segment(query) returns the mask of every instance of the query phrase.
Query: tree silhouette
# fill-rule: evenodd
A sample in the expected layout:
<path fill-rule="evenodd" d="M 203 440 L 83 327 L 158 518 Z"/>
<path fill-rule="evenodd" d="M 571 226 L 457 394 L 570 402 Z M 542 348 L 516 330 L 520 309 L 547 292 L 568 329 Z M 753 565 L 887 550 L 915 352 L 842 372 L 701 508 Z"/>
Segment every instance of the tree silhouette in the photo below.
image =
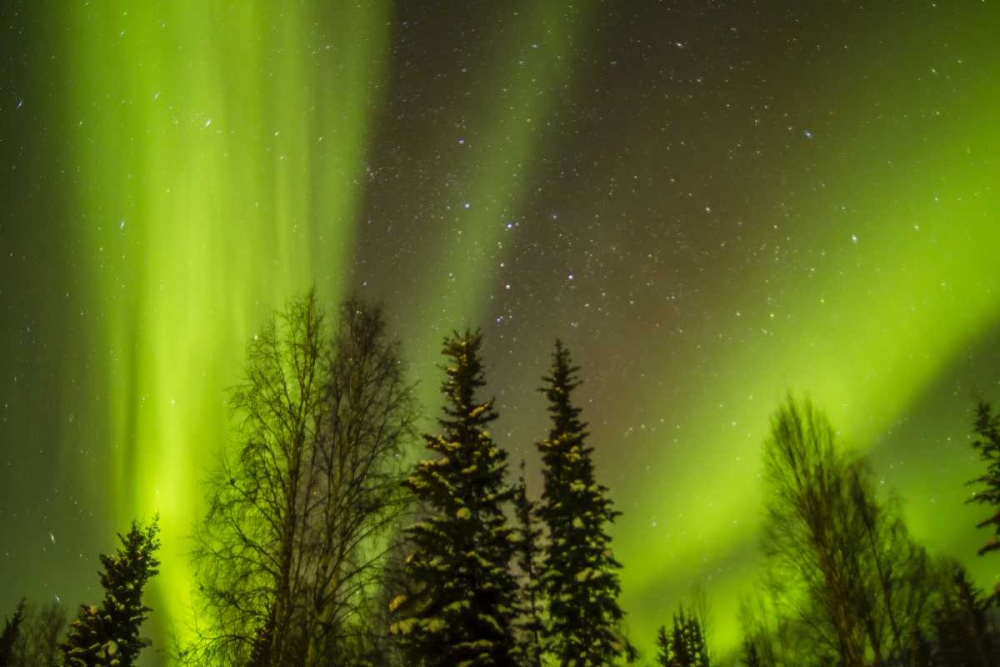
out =
<path fill-rule="evenodd" d="M 863 667 L 865 652 L 865 627 L 855 608 L 857 576 L 852 559 L 861 547 L 861 535 L 853 521 L 845 520 L 848 497 L 845 459 L 836 449 L 834 431 L 824 415 L 807 402 L 801 405 L 790 397 L 772 419 L 771 433 L 764 447 L 764 475 L 767 498 L 762 536 L 763 550 L 771 565 L 785 572 L 780 584 L 792 590 L 792 595 L 803 595 L 809 603 L 798 606 L 802 624 L 816 629 L 815 642 L 833 647 L 844 667 Z"/>
<path fill-rule="evenodd" d="M 759 590 L 756 594 L 744 596 L 739 604 L 739 620 L 743 635 L 743 655 L 744 663 L 753 659 L 755 667 L 775 667 L 778 663 L 777 656 L 781 653 L 782 625 L 780 619 L 776 619 L 773 606 Z M 767 592 L 769 587 L 765 585 L 761 589 Z"/>
<path fill-rule="evenodd" d="M 658 632 L 657 644 L 659 649 L 657 660 L 660 667 L 710 667 L 710 663 L 703 625 L 697 616 L 681 606 L 673 619 L 672 629 L 669 634 L 665 626 L 661 626 Z"/>
<path fill-rule="evenodd" d="M 838 449 L 835 432 L 824 414 L 807 402 L 799 403 L 790 397 L 772 419 L 771 433 L 764 447 L 766 505 L 761 544 L 771 572 L 769 579 L 773 599 L 794 612 L 795 629 L 807 652 L 833 653 L 845 667 L 861 667 L 869 655 L 876 664 L 893 663 L 910 665 L 914 654 L 909 639 L 928 626 L 935 577 L 925 550 L 909 537 L 897 497 L 879 498 L 868 462 L 860 457 L 852 457 Z"/>
<path fill-rule="evenodd" d="M 271 667 L 287 664 L 311 666 L 350 659 L 380 586 L 391 532 L 406 505 L 400 454 L 413 433 L 416 411 L 410 387 L 405 382 L 398 341 L 389 338 L 382 309 L 352 298 L 341 304 L 336 333 L 331 338 L 315 293 L 310 292 L 270 319 L 249 345 L 244 381 L 233 390 L 229 400 L 238 424 L 235 455 L 224 456 L 208 484 L 208 513 L 196 531 L 195 563 L 201 603 L 197 640 L 180 656 L 190 663 L 216 662 Z"/>
<path fill-rule="evenodd" d="M 99 605 L 82 605 L 77 619 L 71 624 L 68 637 L 62 648 L 66 667 L 129 667 L 134 664 L 141 651 L 150 642 L 139 637 L 140 628 L 151 609 L 142 603 L 142 594 L 149 579 L 157 574 L 159 562 L 155 556 L 160 545 L 158 523 L 155 519 L 145 528 L 135 521 L 126 535 L 118 535 L 121 545 L 114 554 L 100 556 L 103 567 L 100 580 L 105 592 L 104 601 Z"/>
<path fill-rule="evenodd" d="M 934 625 L 936 636 L 938 663 L 950 667 L 988 667 L 994 665 L 993 655 L 987 618 L 988 601 L 980 590 L 969 581 L 967 572 L 962 566 L 953 563 L 949 565 L 950 573 L 949 579 L 945 584 L 939 609 L 934 613 Z"/>
<path fill-rule="evenodd" d="M 403 455 L 416 438 L 414 425 L 418 414 L 412 387 L 405 378 L 400 341 L 389 336 L 383 309 L 353 298 L 343 302 L 325 379 L 321 437 L 310 455 L 311 485 L 307 487 L 305 558 L 309 611 L 305 617 L 308 642 L 305 666 L 355 661 L 368 652 L 375 638 L 376 602 L 386 578 L 386 566 L 401 518 L 411 499 L 401 484 L 405 477 Z"/>
<path fill-rule="evenodd" d="M 597 483 L 584 423 L 579 418 L 581 410 L 573 405 L 572 392 L 580 384 L 568 350 L 557 340 L 549 374 L 543 378 L 552 424 L 547 439 L 537 444 L 543 459 L 544 488 L 539 514 L 547 525 L 549 536 L 541 578 L 549 606 L 549 645 L 558 661 L 565 665 L 608 665 L 632 652 L 618 629 L 624 615 L 617 601 L 620 590 L 618 571 L 621 567 L 612 554 L 609 527 L 620 513 L 614 510 L 607 488 Z"/>
<path fill-rule="evenodd" d="M 13 664 L 19 667 L 52 667 L 58 664 L 62 653 L 61 640 L 67 624 L 67 610 L 61 603 L 55 601 L 43 606 L 26 605 L 21 627 L 20 636 L 15 645 Z"/>
<path fill-rule="evenodd" d="M 510 568 L 515 538 L 504 513 L 504 505 L 512 499 L 513 491 L 505 480 L 507 454 L 494 443 L 485 427 L 497 418 L 492 400 L 480 401 L 476 392 L 486 384 L 480 356 L 482 334 L 466 332 L 446 338 L 443 351 L 447 361 L 442 391 L 446 401 L 439 435 L 425 435 L 426 445 L 437 457 L 419 462 L 405 483 L 420 503 L 426 517 L 408 529 L 412 547 L 407 569 L 419 588 L 413 595 L 393 601 L 400 618 L 392 628 L 411 664 L 427 667 L 464 665 L 488 667 L 508 667 L 516 664 L 513 631 L 517 586 Z"/>
<path fill-rule="evenodd" d="M 251 652 L 257 665 L 277 665 L 296 651 L 301 658 L 301 625 L 292 625 L 296 607 L 304 600 L 305 588 L 302 573 L 306 494 L 311 449 L 321 434 L 325 329 L 323 316 L 314 292 L 289 303 L 285 310 L 270 319 L 249 345 L 244 381 L 231 392 L 230 405 L 237 421 L 237 449 L 235 456 L 223 455 L 220 466 L 208 480 L 208 514 L 196 531 L 195 566 L 202 607 L 198 640 L 183 657 L 197 663 L 216 661 L 236 665 L 248 662 Z"/>
<path fill-rule="evenodd" d="M 760 657 L 756 642 L 748 638 L 743 640 L 742 651 L 743 649 L 742 657 L 743 665 L 746 667 L 762 667 L 763 664 Z"/>
<path fill-rule="evenodd" d="M 21 628 L 25 613 L 25 601 L 23 598 L 18 604 L 11 618 L 5 619 L 5 623 L 3 631 L 0 635 L 0 667 L 7 667 L 13 665 L 15 646 L 20 636 Z"/>
<path fill-rule="evenodd" d="M 994 414 L 990 404 L 982 401 L 977 405 L 977 415 L 974 426 L 975 438 L 971 444 L 978 453 L 986 469 L 984 474 L 968 482 L 980 487 L 967 502 L 987 505 L 993 514 L 976 525 L 978 529 L 993 527 L 993 534 L 984 546 L 977 551 L 980 556 L 1000 549 L 1000 417 Z M 1000 597 L 1000 591 L 995 591 L 995 595 Z"/>
<path fill-rule="evenodd" d="M 660 667 L 670 667 L 672 658 L 671 638 L 667 631 L 666 626 L 662 625 L 658 628 L 656 643 L 657 649 L 656 664 Z"/>

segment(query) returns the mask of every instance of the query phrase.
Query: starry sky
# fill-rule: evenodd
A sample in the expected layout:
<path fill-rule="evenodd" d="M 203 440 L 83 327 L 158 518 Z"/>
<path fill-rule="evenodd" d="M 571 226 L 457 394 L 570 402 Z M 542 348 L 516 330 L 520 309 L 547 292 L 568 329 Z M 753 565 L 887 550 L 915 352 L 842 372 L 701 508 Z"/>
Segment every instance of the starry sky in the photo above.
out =
<path fill-rule="evenodd" d="M 330 304 L 352 290 L 386 304 L 428 412 L 436 409 L 440 338 L 454 328 L 483 327 L 490 385 L 501 417 L 494 434 L 515 460 L 527 457 L 532 491 L 540 490 L 535 441 L 546 433 L 538 386 L 557 335 L 572 349 L 586 383 L 579 391 L 600 478 L 624 513 L 614 530 L 630 633 L 645 648 L 679 601 L 700 585 L 711 598 L 715 646 L 722 653 L 738 641 L 737 597 L 754 586 L 760 506 L 759 454 L 770 414 L 789 390 L 807 394 L 828 411 L 846 446 L 871 455 L 882 485 L 902 493 L 911 529 L 932 551 L 962 558 L 982 585 L 994 584 L 997 566 L 976 557 L 978 509 L 962 505 L 978 467 L 967 439 L 976 397 L 1000 399 L 1000 195 L 1000 10 L 992 0 L 778 1 L 327 1 L 142 0 L 6 0 L 0 10 L 0 607 L 10 610 L 19 596 L 75 603 L 97 597 L 97 555 L 132 518 L 161 512 L 164 566 L 150 594 L 159 649 L 184 622 L 190 579 L 185 537 L 199 514 L 200 476 L 227 441 L 225 389 L 238 381 L 246 342 L 271 310 L 313 285 Z"/>

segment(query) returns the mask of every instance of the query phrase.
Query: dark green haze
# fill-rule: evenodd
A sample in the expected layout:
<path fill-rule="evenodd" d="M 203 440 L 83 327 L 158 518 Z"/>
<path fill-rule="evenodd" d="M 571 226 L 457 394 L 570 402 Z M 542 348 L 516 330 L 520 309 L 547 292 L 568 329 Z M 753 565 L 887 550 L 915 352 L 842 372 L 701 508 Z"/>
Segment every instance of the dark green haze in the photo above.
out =
<path fill-rule="evenodd" d="M 644 647 L 681 597 L 704 585 L 712 599 L 718 649 L 735 645 L 737 596 L 753 584 L 760 499 L 758 458 L 769 415 L 788 389 L 806 392 L 829 412 L 847 446 L 870 453 L 885 486 L 903 494 L 911 529 L 934 550 L 964 559 L 982 585 L 996 584 L 996 565 L 975 557 L 977 509 L 963 505 L 977 463 L 967 440 L 976 397 L 1000 399 L 1000 200 L 1000 12 L 991 4 L 740 2 L 239 2 L 224 0 L 57 2 L 8 0 L 0 10 L 0 611 L 24 596 L 74 603 L 95 598 L 97 558 L 132 517 L 161 512 L 164 544 L 162 572 L 152 592 L 157 648 L 184 622 L 190 582 L 185 535 L 200 512 L 199 476 L 226 441 L 225 389 L 239 378 L 244 345 L 270 310 L 314 283 L 329 302 L 352 290 L 387 303 L 429 411 L 435 410 L 439 340 L 452 327 L 483 326 L 490 381 L 501 417 L 495 437 L 516 458 L 525 456 L 538 492 L 538 458 L 532 443 L 545 435 L 544 405 L 536 392 L 555 336 L 562 336 L 583 368 L 582 398 L 601 477 L 624 514 L 614 531 L 631 634 Z"/>

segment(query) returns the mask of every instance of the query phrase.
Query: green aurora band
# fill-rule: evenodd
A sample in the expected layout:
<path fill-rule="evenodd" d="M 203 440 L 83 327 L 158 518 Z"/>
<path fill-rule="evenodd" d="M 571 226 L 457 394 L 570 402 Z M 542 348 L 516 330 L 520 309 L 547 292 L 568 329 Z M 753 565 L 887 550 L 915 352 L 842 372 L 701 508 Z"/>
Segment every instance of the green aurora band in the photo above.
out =
<path fill-rule="evenodd" d="M 239 378 L 246 343 L 270 309 L 315 283 L 328 301 L 344 290 L 373 114 L 384 92 L 390 17 L 389 3 L 268 3 L 186 0 L 165 4 L 113 0 L 72 6 L 78 56 L 72 63 L 72 117 L 79 118 L 78 139 L 71 148 L 79 174 L 80 232 L 95 261 L 78 267 L 80 284 L 105 311 L 87 334 L 104 354 L 87 368 L 92 395 L 102 397 L 108 442 L 114 453 L 112 508 L 119 524 L 159 511 L 164 531 L 164 562 L 153 605 L 171 624 L 184 618 L 191 581 L 183 540 L 200 511 L 198 481 L 215 445 L 227 441 L 224 389 Z M 799 184 L 791 202 L 775 201 L 775 211 L 793 209 L 794 216 L 750 241 L 763 247 L 790 246 L 793 225 L 800 271 L 760 267 L 741 293 L 711 294 L 734 315 L 726 337 L 715 337 L 716 326 L 691 334 L 713 363 L 680 376 L 653 335 L 636 342 L 634 354 L 653 360 L 647 375 L 668 380 L 642 393 L 641 409 L 624 407 L 625 397 L 606 396 L 595 412 L 684 415 L 631 435 L 627 446 L 648 453 L 649 481 L 640 470 L 629 471 L 629 483 L 608 479 L 624 515 L 616 531 L 616 553 L 624 563 L 624 599 L 635 641 L 646 647 L 676 601 L 700 580 L 713 596 L 718 648 L 735 646 L 738 595 L 750 588 L 761 488 L 753 470 L 769 414 L 788 388 L 809 392 L 841 428 L 845 443 L 876 455 L 889 448 L 898 426 L 963 355 L 1000 325 L 1000 281 L 991 266 L 1000 243 L 996 156 L 1000 154 L 1000 94 L 986 66 L 977 75 L 972 62 L 950 73 L 978 93 L 942 102 L 940 119 L 913 121 L 921 136 L 857 134 L 848 141 L 896 155 L 892 163 L 822 164 Z M 450 168 L 460 181 L 439 204 L 454 211 L 462 233 L 439 230 L 437 261 L 451 267 L 452 276 L 417 276 L 417 300 L 404 332 L 415 350 L 435 349 L 440 332 L 482 319 L 505 249 L 497 219 L 514 219 L 544 155 L 546 118 L 555 97 L 573 94 L 574 48 L 591 20 L 586 14 L 571 24 L 549 3 L 530 3 L 519 25 L 538 34 L 550 58 L 521 66 L 523 34 L 504 43 L 494 77 L 522 103 L 512 110 L 475 99 L 468 115 L 483 128 L 491 158 Z M 905 496 L 914 533 L 935 543 L 967 544 L 970 522 L 934 512 L 919 499 L 924 475 L 914 466 L 887 475 Z M 863 86 L 828 93 L 863 103 L 878 86 L 899 86 L 875 70 Z M 846 112 L 830 122 L 831 136 L 865 124 Z M 85 471 L 98 492 L 109 471 Z M 607 470 L 614 454 L 598 450 L 598 470 Z M 431 404 L 437 381 L 424 382 L 425 403 Z M 901 106 L 925 92 L 900 91 Z M 961 486 L 941 504 L 961 504 Z M 696 472 L 714 470 L 712 489 Z M 973 561 L 980 580 L 989 575 L 983 562 Z M 649 537 L 652 520 L 669 530 Z M 417 359 L 422 369 L 437 359 Z"/>
<path fill-rule="evenodd" d="M 335 300 L 352 242 L 354 216 L 371 112 L 377 106 L 387 41 L 387 3 L 235 3 L 219 0 L 185 0 L 166 4 L 123 1 L 73 4 L 79 48 L 73 72 L 80 139 L 74 147 L 83 185 L 78 195 L 85 245 L 100 259 L 80 276 L 98 303 L 103 298 L 107 310 L 90 335 L 108 355 L 94 364 L 107 371 L 93 376 L 92 394 L 106 397 L 109 446 L 114 450 L 113 507 L 119 523 L 160 512 L 164 548 L 155 604 L 172 621 L 184 618 L 191 582 L 185 538 L 199 513 L 199 475 L 212 460 L 213 449 L 227 440 L 224 388 L 238 381 L 246 342 L 272 308 L 315 284 L 325 299 Z M 93 470 L 89 479 L 106 480 L 106 471 Z"/>
<path fill-rule="evenodd" d="M 479 138 L 457 164 L 449 165 L 442 179 L 452 186 L 439 206 L 454 215 L 454 225 L 443 225 L 436 240 L 430 243 L 429 266 L 448 266 L 448 271 L 431 271 L 425 276 L 416 276 L 418 298 L 413 318 L 406 323 L 410 349 L 438 351 L 443 335 L 467 323 L 483 321 L 496 292 L 505 289 L 500 277 L 502 265 L 510 259 L 514 245 L 503 240 L 507 224 L 518 224 L 525 196 L 531 191 L 535 173 L 544 160 L 546 144 L 551 132 L 550 113 L 557 100 L 574 93 L 573 76 L 579 45 L 593 13 L 593 1 L 566 6 L 557 2 L 526 2 L 522 12 L 514 14 L 502 40 L 491 76 L 490 89 L 504 91 L 513 104 L 500 106 L 491 99 L 474 98 L 469 105 L 467 127 L 478 129 Z M 435 370 L 419 386 L 421 403 L 426 406 L 438 405 L 438 382 Z M 421 369 L 434 369 L 438 360 L 436 355 L 420 364 Z M 425 315 L 425 309 L 435 313 L 429 321 Z M 461 131 L 455 136 L 464 142 Z"/>
<path fill-rule="evenodd" d="M 955 366 L 995 336 L 1000 323 L 1000 273 L 995 268 L 1000 239 L 1000 170 L 995 157 L 1000 154 L 1000 93 L 992 66 L 1000 52 L 996 45 L 975 51 L 975 62 L 941 64 L 902 49 L 867 75 L 867 82 L 830 93 L 858 103 L 853 108 L 836 104 L 841 116 L 829 121 L 829 135 L 847 143 L 844 154 L 865 154 L 868 145 L 893 159 L 880 163 L 822 164 L 799 183 L 794 215 L 778 200 L 773 234 L 753 241 L 776 256 L 773 266 L 745 279 L 745 291 L 713 295 L 734 318 L 725 338 L 708 331 L 691 333 L 708 351 L 710 373 L 680 378 L 667 367 L 648 369 L 647 376 L 669 378 L 668 385 L 698 388 L 684 395 L 672 388 L 662 406 L 647 406 L 650 413 L 681 415 L 670 431 L 649 429 L 629 445 L 651 454 L 649 482 L 616 486 L 616 498 L 625 511 L 615 544 L 626 565 L 624 580 L 626 609 L 657 611 L 634 614 L 632 627 L 639 638 L 652 637 L 677 600 L 703 585 L 711 594 L 716 646 L 724 650 L 739 646 L 739 598 L 753 589 L 761 496 L 758 452 L 768 432 L 768 418 L 789 390 L 809 397 L 828 412 L 846 447 L 871 454 L 885 486 L 901 492 L 910 530 L 934 552 L 965 560 L 980 581 L 1000 583 L 988 559 L 968 559 L 986 536 L 971 529 L 983 512 L 962 505 L 969 492 L 960 483 L 982 473 L 966 442 L 976 388 L 951 397 L 947 407 L 928 419 L 927 393 L 952 380 Z M 898 90 L 904 85 L 893 73 L 923 65 L 928 74 L 922 88 L 908 88 L 892 108 L 867 108 L 879 89 Z M 649 520 L 665 525 L 664 548 L 650 553 Z M 885 134 L 886 123 L 868 124 L 866 113 L 902 119 L 893 133 Z M 966 32 L 971 45 L 991 44 L 987 28 L 980 26 Z M 777 259 L 792 243 L 800 259 L 791 271 Z M 962 378 L 971 386 L 991 380 L 991 368 L 983 368 Z M 931 119 L 914 117 L 911 109 L 938 106 Z M 960 450 L 932 449 L 958 435 Z M 913 43 L 934 42 L 934 34 L 912 34 Z M 961 455 L 968 465 L 955 469 L 947 462 Z M 927 430 L 900 427 L 912 420 Z M 935 476 L 934 468 L 948 469 L 949 476 Z M 699 471 L 712 470 L 710 485 Z"/>

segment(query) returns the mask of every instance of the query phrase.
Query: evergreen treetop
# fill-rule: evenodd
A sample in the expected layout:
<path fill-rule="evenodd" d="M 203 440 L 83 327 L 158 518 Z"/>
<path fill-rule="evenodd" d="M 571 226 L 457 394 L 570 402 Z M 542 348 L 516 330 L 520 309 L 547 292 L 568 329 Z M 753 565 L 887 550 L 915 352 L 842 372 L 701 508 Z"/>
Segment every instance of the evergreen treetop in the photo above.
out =
<path fill-rule="evenodd" d="M 710 667 L 704 629 L 697 615 L 692 613 L 681 606 L 673 618 L 672 630 L 668 633 L 666 626 L 661 626 L 658 632 L 657 643 L 658 649 L 657 664 L 663 667 Z M 753 643 L 748 640 L 744 642 L 745 660 L 748 664 L 759 665 L 756 649 Z"/>
<path fill-rule="evenodd" d="M 404 484 L 420 502 L 425 518 L 408 529 L 413 551 L 406 565 L 420 592 L 411 598 L 398 598 L 393 604 L 398 619 L 392 627 L 411 663 L 427 666 L 509 667 L 515 664 L 513 627 L 517 586 L 510 566 L 516 539 L 508 525 L 503 506 L 512 499 L 513 489 L 505 482 L 507 454 L 495 444 L 485 427 L 496 418 L 492 400 L 479 401 L 476 391 L 486 384 L 480 354 L 482 334 L 467 332 L 446 338 L 443 351 L 447 361 L 442 391 L 446 399 L 440 435 L 424 435 L 426 445 L 437 457 L 419 462 Z"/>
<path fill-rule="evenodd" d="M 538 513 L 548 526 L 549 536 L 541 580 L 549 603 L 549 644 L 559 663 L 568 667 L 605 666 L 631 654 L 630 647 L 618 630 L 624 615 L 617 601 L 621 589 L 617 572 L 621 567 L 612 554 L 608 527 L 620 513 L 613 509 L 608 489 L 596 482 L 591 449 L 586 443 L 586 424 L 580 420 L 581 410 L 572 403 L 572 393 L 580 384 L 568 350 L 557 340 L 549 374 L 544 377 L 542 391 L 548 399 L 552 424 L 548 438 L 538 444 L 543 460 L 544 493 Z"/>
<path fill-rule="evenodd" d="M 143 588 L 150 578 L 158 573 L 159 562 L 154 555 L 160 546 L 158 521 L 155 517 L 145 528 L 135 521 L 126 535 L 118 535 L 121 545 L 114 554 L 99 557 L 104 568 L 100 575 L 101 584 L 105 591 L 105 598 L 101 605 L 82 605 L 78 619 L 71 624 L 68 637 L 63 646 L 66 667 L 90 667 L 101 665 L 112 667 L 131 667 L 148 641 L 139 636 L 140 628 L 151 609 L 142 603 Z"/>

